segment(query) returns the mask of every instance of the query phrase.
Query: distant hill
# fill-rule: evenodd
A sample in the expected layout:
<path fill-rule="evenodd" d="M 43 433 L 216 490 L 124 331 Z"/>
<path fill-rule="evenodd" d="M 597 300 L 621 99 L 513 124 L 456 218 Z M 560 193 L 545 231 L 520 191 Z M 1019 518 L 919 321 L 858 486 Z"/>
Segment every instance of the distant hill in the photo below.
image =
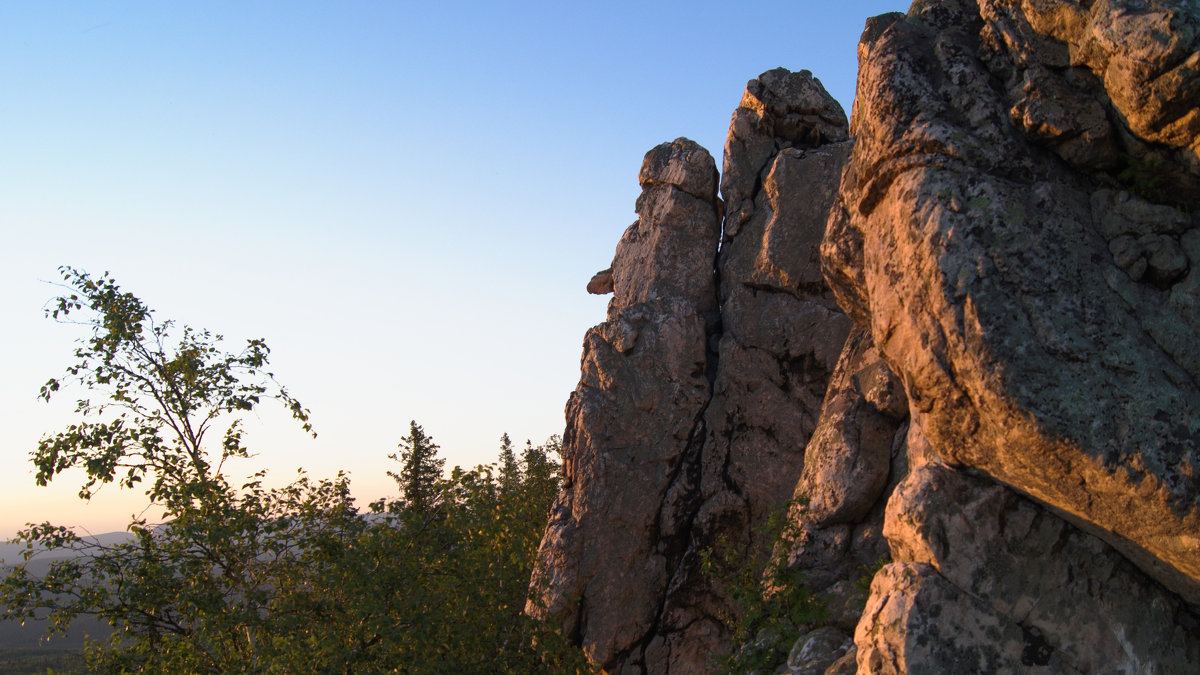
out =
<path fill-rule="evenodd" d="M 0 564 L 14 564 L 19 563 L 26 548 L 25 544 L 19 544 L 13 543 L 9 540 L 5 540 L 0 546 Z M 111 532 L 98 535 L 90 535 L 81 538 L 87 542 L 105 545 L 110 545 L 129 540 L 133 536 L 128 532 Z M 37 556 L 36 560 L 48 561 L 73 556 L 71 552 L 59 551 L 48 551 L 41 549 Z"/>
<path fill-rule="evenodd" d="M 88 618 L 82 618 L 75 621 L 65 636 L 56 636 L 46 641 L 45 636 L 47 625 L 44 620 L 28 620 L 23 626 L 15 622 L 5 621 L 0 622 L 0 650 L 21 650 L 48 647 L 64 650 L 77 650 L 82 648 L 87 638 L 103 638 L 114 630 L 104 622 Z M 73 553 L 62 551 L 47 551 L 43 550 L 25 564 L 30 572 L 37 575 L 44 574 L 52 561 L 73 557 Z M 0 544 L 0 564 L 6 573 L 8 566 L 22 563 L 25 545 L 6 542 Z M 132 535 L 127 532 L 114 532 L 84 537 L 87 541 L 103 545 L 109 545 L 128 540 Z M 6 663 L 0 662 L 4 667 L 3 672 L 13 672 Z"/>

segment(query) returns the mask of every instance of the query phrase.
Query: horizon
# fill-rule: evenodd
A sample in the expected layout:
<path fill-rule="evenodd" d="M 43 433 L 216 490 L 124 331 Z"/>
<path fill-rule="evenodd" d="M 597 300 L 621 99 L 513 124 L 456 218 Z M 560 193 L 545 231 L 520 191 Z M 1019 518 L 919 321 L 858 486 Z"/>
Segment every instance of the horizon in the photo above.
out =
<path fill-rule="evenodd" d="M 35 487 L 29 455 L 40 437 L 72 422 L 76 390 L 64 389 L 48 406 L 37 398 L 40 385 L 69 366 L 79 329 L 42 318 L 61 264 L 112 277 L 166 319 L 224 335 L 231 351 L 247 338 L 265 338 L 277 377 L 311 412 L 318 439 L 309 439 L 284 411 L 267 407 L 245 426 L 255 458 L 229 467 L 237 478 L 268 467 L 272 484 L 288 483 L 300 466 L 319 478 L 347 469 L 360 504 L 396 493 L 388 458 L 413 419 L 437 442 L 448 466 L 492 463 L 504 432 L 520 447 L 563 432 L 563 406 L 577 381 L 583 332 L 604 319 L 608 297 L 586 294 L 587 279 L 609 265 L 618 239 L 633 219 L 641 157 L 657 144 L 684 135 L 706 147 L 720 165 L 727 124 L 747 81 L 774 67 L 810 70 L 851 114 L 858 38 L 868 17 L 907 9 L 908 2 L 869 1 L 827 6 L 777 2 L 730 10 L 718 3 L 568 7 L 457 5 L 207 5 L 202 8 L 133 3 L 0 8 L 0 76 L 10 96 L 1 102 L 5 155 L 0 161 L 0 219 L 9 240 L 2 257 L 8 325 L 0 409 L 5 411 L 0 538 L 9 539 L 27 522 L 49 521 L 97 534 L 120 532 L 146 501 L 142 491 L 107 487 L 88 505 L 76 498 L 81 481 L 64 474 L 46 488 Z"/>

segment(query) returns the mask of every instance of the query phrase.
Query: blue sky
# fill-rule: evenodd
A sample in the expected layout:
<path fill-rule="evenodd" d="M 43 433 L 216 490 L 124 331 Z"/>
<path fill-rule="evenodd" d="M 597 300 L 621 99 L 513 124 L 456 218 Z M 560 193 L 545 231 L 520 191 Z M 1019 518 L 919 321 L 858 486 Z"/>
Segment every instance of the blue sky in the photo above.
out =
<path fill-rule="evenodd" d="M 59 264 L 106 271 L 165 317 L 225 334 L 233 347 L 248 337 L 266 338 L 279 379 L 314 412 L 315 442 L 272 411 L 249 423 L 256 458 L 233 467 L 236 474 L 267 467 L 281 483 L 300 466 L 319 476 L 348 470 L 362 500 L 395 493 L 386 458 L 414 418 L 436 439 L 450 465 L 493 461 L 501 433 L 538 442 L 563 429 L 563 405 L 576 382 L 583 332 L 603 319 L 607 299 L 585 294 L 591 274 L 609 265 L 619 235 L 633 220 L 640 158 L 655 144 L 685 135 L 719 157 L 728 123 L 747 80 L 774 66 L 812 70 L 850 113 L 858 38 L 867 17 L 908 7 L 897 1 L 797 2 L 752 3 L 472 2 L 0 3 L 0 284 L 4 329 L 0 334 L 0 538 L 29 521 L 50 520 L 99 532 L 121 529 L 145 498 L 108 488 L 88 506 L 74 498 L 80 481 L 67 476 L 48 488 L 35 488 L 27 456 L 41 435 L 71 421 L 72 392 L 47 406 L 35 397 L 41 384 L 67 366 L 78 330 L 42 318 Z"/>

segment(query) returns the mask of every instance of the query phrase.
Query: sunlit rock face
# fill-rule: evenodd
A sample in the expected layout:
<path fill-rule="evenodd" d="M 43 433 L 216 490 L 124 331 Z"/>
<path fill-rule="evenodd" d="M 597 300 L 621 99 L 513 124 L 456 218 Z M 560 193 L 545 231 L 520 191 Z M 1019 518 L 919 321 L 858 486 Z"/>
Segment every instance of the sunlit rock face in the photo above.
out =
<path fill-rule="evenodd" d="M 856 143 L 822 245 L 826 275 L 842 306 L 865 330 L 906 391 L 910 415 L 906 465 L 913 468 L 889 494 L 883 530 L 893 562 L 876 575 L 856 632 L 858 672 L 1176 672 L 1196 663 L 1200 642 L 1194 610 L 1200 601 L 1200 408 L 1195 241 L 1200 238 L 1194 129 L 1199 101 L 1200 6 L 1189 2 L 984 1 L 916 2 L 910 12 L 871 19 L 861 41 L 858 92 L 850 127 Z"/>
<path fill-rule="evenodd" d="M 650 151 L 643 165 L 637 222 L 621 237 L 611 270 L 613 296 L 606 321 L 585 337 L 582 378 L 568 405 L 564 453 L 568 484 L 558 501 L 540 551 L 531 613 L 554 617 L 579 641 L 595 664 L 609 672 L 689 673 L 710 671 L 712 656 L 729 649 L 727 592 L 701 574 L 701 551 L 719 546 L 731 557 L 762 558 L 770 544 L 752 535 L 753 525 L 792 494 L 828 381 L 850 326 L 822 278 L 818 247 L 849 149 L 845 113 L 811 74 L 777 69 L 751 81 L 731 123 L 721 188 L 739 206 L 721 223 L 722 201 L 716 198 L 717 174 L 709 154 L 683 138 Z M 590 288 L 607 290 L 603 272 Z"/>
<path fill-rule="evenodd" d="M 705 442 L 690 456 L 665 505 L 668 522 L 683 523 L 687 547 L 673 574 L 658 630 L 648 644 L 644 661 L 647 672 L 704 672 L 711 669 L 711 656 L 729 649 L 726 622 L 733 612 L 725 589 L 700 571 L 701 550 L 754 564 L 770 548 L 759 527 L 772 511 L 790 498 L 803 465 L 804 449 L 815 428 L 821 401 L 850 326 L 823 280 L 818 252 L 825 221 L 849 150 L 844 111 L 809 72 L 775 69 L 749 82 L 731 121 L 725 149 L 721 187 L 727 208 L 717 266 L 719 274 L 720 332 L 713 335 L 712 395 L 704 415 Z"/>
<path fill-rule="evenodd" d="M 868 324 L 876 344 L 905 384 L 911 405 L 935 451 L 950 463 L 970 466 L 1047 504 L 1121 548 L 1150 574 L 1194 602 L 1200 601 L 1200 399 L 1192 347 L 1197 337 L 1190 286 L 1190 264 L 1176 256 L 1193 237 L 1194 223 L 1173 219 L 1141 197 L 1112 191 L 1121 184 L 1109 173 L 1060 149 L 1051 125 L 1029 125 L 1025 116 L 1041 90 L 1043 70 L 1053 82 L 1079 82 L 1075 95 L 1102 108 L 1119 128 L 1095 137 L 1133 146 L 1146 140 L 1123 121 L 1118 103 L 1132 96 L 1083 67 L 1070 65 L 1070 46 L 1033 30 L 1023 5 L 1064 14 L 1077 3 L 922 2 L 908 16 L 874 19 L 860 47 L 859 89 L 852 125 L 857 141 L 826 242 L 829 275 L 840 301 Z M 1120 3 L 1095 2 L 1087 19 L 1090 32 L 1102 35 L 1115 24 L 1159 16 L 1150 10 L 1131 11 Z M 1174 8 L 1179 21 L 1188 20 L 1194 49 L 1200 47 L 1200 11 L 1194 3 L 1148 3 Z M 1147 261 L 1163 257 L 1135 281 L 1130 258 Z M 1140 256 L 1128 253 L 1121 238 L 1146 239 Z M 1200 104 L 1200 89 L 1192 87 L 1192 109 Z M 1170 167 L 1171 175 L 1187 173 L 1182 163 Z M 1177 205 L 1194 210 L 1199 200 Z"/>
<path fill-rule="evenodd" d="M 580 384 L 568 403 L 565 459 L 568 480 L 541 546 L 530 612 L 558 620 L 605 672 L 690 673 L 711 671 L 711 654 L 728 649 L 729 590 L 702 573 L 701 552 L 723 547 L 752 566 L 772 554 L 801 569 L 828 611 L 822 625 L 801 625 L 778 673 L 1191 672 L 1200 659 L 1200 174 L 1200 4 L 1187 0 L 918 0 L 908 12 L 868 19 L 860 44 L 858 92 L 850 122 L 810 73 L 773 70 L 750 82 L 731 121 L 719 183 L 709 154 L 684 139 L 652 150 L 643 167 L 637 221 L 621 239 L 611 271 L 594 279 L 589 291 L 614 293 L 607 321 L 587 333 Z M 794 495 L 808 504 L 790 512 L 798 543 L 774 546 L 756 533 L 769 511 Z"/>

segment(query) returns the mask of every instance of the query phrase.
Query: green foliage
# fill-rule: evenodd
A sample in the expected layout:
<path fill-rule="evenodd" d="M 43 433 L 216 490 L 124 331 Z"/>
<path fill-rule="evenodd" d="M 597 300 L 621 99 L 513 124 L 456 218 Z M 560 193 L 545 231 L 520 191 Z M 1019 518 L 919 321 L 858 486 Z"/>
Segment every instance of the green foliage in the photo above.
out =
<path fill-rule="evenodd" d="M 501 488 L 503 492 L 512 492 L 517 486 L 520 480 L 520 469 L 511 440 L 506 432 L 501 437 L 500 455 L 498 460 Z"/>
<path fill-rule="evenodd" d="M 226 672 L 257 669 L 277 657 L 272 646 L 278 635 L 287 635 L 292 614 L 281 609 L 292 605 L 327 574 L 328 568 L 341 562 L 346 543 L 358 536 L 367 525 L 354 510 L 346 477 L 315 482 L 303 475 L 286 488 L 267 490 L 255 479 L 236 492 L 216 478 L 210 482 L 208 493 L 195 493 L 196 506 L 174 511 L 170 520 L 156 527 L 139 520 L 129 526 L 134 539 L 109 546 L 82 539 L 65 528 L 45 524 L 29 527 L 17 537 L 27 543 L 26 559 L 33 558 L 35 545 L 77 555 L 52 562 L 46 575 L 36 578 L 19 565 L 0 583 L 0 598 L 11 618 L 28 618 L 47 611 L 53 629 L 62 632 L 76 616 L 97 616 L 119 629 L 106 643 L 88 645 L 88 666 L 101 672 Z M 306 620 L 320 620 L 320 613 L 311 611 Z"/>
<path fill-rule="evenodd" d="M 555 632 L 523 615 L 533 558 L 559 483 L 556 437 L 542 447 L 527 443 L 522 467 L 512 463 L 510 441 L 500 463 L 443 476 L 435 442 L 413 421 L 395 456 L 401 499 L 376 501 L 368 515 L 357 512 L 346 475 L 319 481 L 302 473 L 285 488 L 266 488 L 262 471 L 238 485 L 225 474 L 226 460 L 250 455 L 242 443 L 239 418 L 270 398 L 281 401 L 309 432 L 308 412 L 266 372 L 268 348 L 257 339 L 236 355 L 219 351 L 220 336 L 154 320 L 151 310 L 110 280 L 63 268 L 70 291 L 46 312 L 55 319 L 84 315 L 92 337 L 82 341 L 66 379 L 48 381 L 42 396 L 50 398 L 68 381 L 81 385 L 90 397 L 77 404 L 84 421 L 42 440 L 33 456 L 41 484 L 72 468 L 85 469 L 84 499 L 110 481 L 131 488 L 148 478 L 147 497 L 167 515 L 162 525 L 134 519 L 128 541 L 106 545 L 50 523 L 28 526 L 15 540 L 26 544 L 25 561 L 48 551 L 56 557 L 40 578 L 18 564 L 0 582 L 2 619 L 48 618 L 51 632 L 63 632 L 77 616 L 96 616 L 119 629 L 105 642 L 88 644 L 88 667 L 97 672 L 584 672 L 582 653 Z M 205 442 L 212 431 L 221 435 L 214 457 Z"/>
<path fill-rule="evenodd" d="M 445 460 L 437 457 L 438 446 L 425 433 L 421 426 L 414 421 L 410 423 L 410 435 L 401 439 L 399 452 L 388 457 L 402 464 L 400 473 L 387 472 L 400 486 L 406 508 L 420 512 L 428 512 L 437 505 L 438 493 L 438 483 L 442 476 Z"/>
<path fill-rule="evenodd" d="M 724 673 L 770 672 L 785 659 L 793 642 L 804 629 L 828 622 L 828 611 L 806 585 L 803 570 L 789 567 L 786 553 L 801 545 L 801 532 L 794 516 L 807 507 L 807 499 L 797 497 L 774 509 L 761 529 L 774 552 L 763 565 L 760 559 L 746 555 L 725 541 L 701 552 L 701 570 L 726 590 L 733 601 L 734 613 L 724 619 L 733 637 L 733 648 L 730 654 L 714 659 L 718 671 Z"/>
<path fill-rule="evenodd" d="M 859 567 L 860 575 L 854 582 L 855 588 L 865 597 L 869 595 L 872 581 L 876 573 L 891 561 L 889 557 L 885 556 L 881 556 L 871 563 L 867 565 L 863 565 Z"/>
<path fill-rule="evenodd" d="M 528 439 L 522 453 L 521 464 L 522 478 L 521 487 L 527 499 L 539 508 L 545 507 L 537 518 L 542 525 L 548 518 L 549 511 L 561 487 L 562 479 L 560 465 L 554 458 L 562 455 L 562 438 L 554 434 L 542 446 L 533 446 Z"/>
<path fill-rule="evenodd" d="M 65 322 L 80 323 L 92 329 L 90 338 L 82 339 L 64 379 L 51 378 L 42 388 L 41 397 L 48 401 L 66 384 L 74 382 L 99 400 L 79 398 L 76 408 L 83 421 L 42 439 L 33 455 L 37 483 L 42 486 L 67 469 L 82 468 L 87 477 L 79 496 L 89 498 L 101 485 L 115 481 L 126 487 L 133 487 L 149 475 L 154 480 L 146 495 L 169 510 L 186 508 L 195 500 L 194 490 L 204 490 L 228 459 L 249 454 L 242 444 L 240 416 L 254 411 L 265 398 L 279 400 L 308 432 L 312 431 L 307 410 L 277 382 L 267 369 L 269 350 L 263 340 L 249 340 L 240 353 L 221 352 L 222 336 L 184 326 L 177 331 L 173 321 L 156 322 L 151 310 L 132 294 L 122 291 L 107 273 L 98 279 L 67 266 L 60 271 L 70 292 L 56 299 L 46 310 L 47 316 Z M 216 464 L 204 451 L 205 438 L 214 430 L 223 435 Z"/>
<path fill-rule="evenodd" d="M 1117 175 L 1117 180 L 1131 192 L 1153 203 L 1166 204 L 1172 203 L 1172 196 L 1163 180 L 1165 172 L 1169 170 L 1162 161 L 1154 158 L 1140 158 L 1133 155 L 1123 154 L 1124 167 Z"/>
<path fill-rule="evenodd" d="M 399 629 L 377 624 L 383 648 L 373 666 L 395 667 L 412 672 L 587 672 L 581 651 L 569 645 L 561 635 L 523 614 L 530 593 L 529 582 L 538 545 L 559 480 L 557 463 L 548 456 L 559 448 L 557 437 L 543 446 L 527 445 L 524 471 L 517 465 L 506 490 L 503 446 L 498 463 L 467 470 L 458 467 L 438 483 L 439 493 L 435 508 L 423 511 L 398 502 L 376 501 L 372 510 L 395 519 L 391 526 L 374 528 L 371 557 L 383 557 L 394 564 L 391 580 L 353 596 L 372 604 L 387 596 L 393 606 L 384 616 L 414 617 L 414 622 Z M 360 616 L 373 612 L 352 609 L 350 613 Z"/>

